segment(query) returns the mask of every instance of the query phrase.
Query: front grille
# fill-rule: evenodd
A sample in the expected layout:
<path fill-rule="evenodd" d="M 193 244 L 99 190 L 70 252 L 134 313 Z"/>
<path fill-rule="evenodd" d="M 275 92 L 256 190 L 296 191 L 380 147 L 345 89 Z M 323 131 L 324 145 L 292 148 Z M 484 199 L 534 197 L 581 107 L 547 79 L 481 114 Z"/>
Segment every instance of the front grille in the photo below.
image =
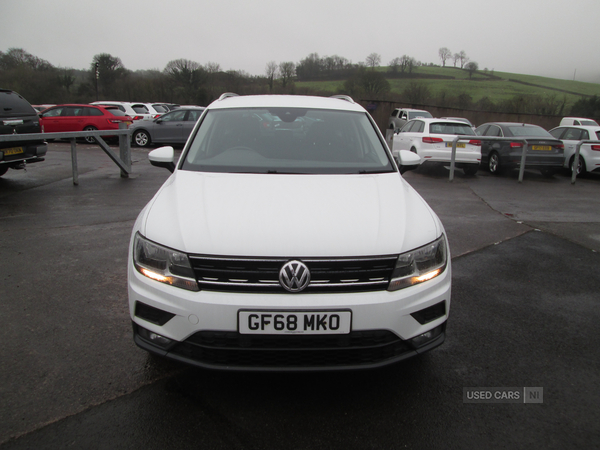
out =
<path fill-rule="evenodd" d="M 236 292 L 287 293 L 279 283 L 279 273 L 283 265 L 291 260 L 283 258 L 237 258 L 191 255 L 190 260 L 200 289 L 217 291 Z M 307 293 L 326 292 L 348 292 L 386 290 L 397 259 L 395 255 L 390 256 L 355 258 L 314 258 L 300 259 L 310 270 L 311 282 L 303 292 Z"/>
<path fill-rule="evenodd" d="M 389 331 L 375 330 L 373 331 L 356 331 L 346 335 L 334 336 L 328 335 L 314 336 L 280 335 L 274 336 L 254 336 L 242 335 L 236 332 L 222 332 L 204 331 L 196 333 L 185 341 L 174 346 L 169 353 L 206 365 L 246 368 L 291 368 L 350 367 L 375 365 L 392 360 L 408 352 L 412 351 L 412 347 Z"/>

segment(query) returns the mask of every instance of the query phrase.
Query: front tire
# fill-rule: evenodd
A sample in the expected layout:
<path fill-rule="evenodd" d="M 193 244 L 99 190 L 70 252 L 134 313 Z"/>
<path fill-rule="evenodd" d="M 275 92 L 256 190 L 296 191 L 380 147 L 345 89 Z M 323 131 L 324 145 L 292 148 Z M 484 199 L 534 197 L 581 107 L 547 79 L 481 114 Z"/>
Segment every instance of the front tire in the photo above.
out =
<path fill-rule="evenodd" d="M 90 144 L 94 144 L 98 141 L 92 136 L 86 136 L 84 139 L 86 143 Z M 83 131 L 97 131 L 97 128 L 96 128 L 92 126 L 87 126 L 89 127 L 85 127 Z"/>
<path fill-rule="evenodd" d="M 1 166 L 0 167 L 0 177 L 2 176 L 8 171 L 9 167 L 8 165 L 3 165 Z"/>
<path fill-rule="evenodd" d="M 477 173 L 479 166 L 474 164 L 470 164 L 463 167 L 463 171 L 465 175 L 469 176 L 473 176 Z"/>
<path fill-rule="evenodd" d="M 544 177 L 549 178 L 550 178 L 554 176 L 558 170 L 559 169 L 553 168 L 544 168 L 539 170 Z"/>
<path fill-rule="evenodd" d="M 148 132 L 144 130 L 139 130 L 137 131 L 136 131 L 133 137 L 135 143 L 138 147 L 142 147 L 143 148 L 147 147 L 151 144 L 151 140 L 150 136 Z"/>

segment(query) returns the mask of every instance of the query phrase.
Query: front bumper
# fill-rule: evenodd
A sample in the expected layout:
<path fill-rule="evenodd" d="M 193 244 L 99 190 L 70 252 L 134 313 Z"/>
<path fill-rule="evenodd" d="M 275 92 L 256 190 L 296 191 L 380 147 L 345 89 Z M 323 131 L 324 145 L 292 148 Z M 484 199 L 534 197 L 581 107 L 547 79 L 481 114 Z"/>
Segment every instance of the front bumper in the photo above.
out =
<path fill-rule="evenodd" d="M 358 293 L 302 294 L 247 294 L 204 291 L 191 292 L 159 283 L 142 276 L 131 266 L 129 270 L 129 294 L 130 310 L 136 344 L 145 350 L 179 361 L 205 368 L 232 370 L 274 370 L 281 371 L 330 370 L 372 368 L 394 363 L 430 350 L 444 343 L 446 322 L 449 314 L 451 287 L 451 268 L 449 263 L 447 269 L 439 276 L 427 282 L 394 292 L 382 291 Z M 291 311 L 306 310 L 352 310 L 352 325 L 350 334 L 334 335 L 249 335 L 238 333 L 238 312 L 242 309 Z M 145 314 L 140 312 L 139 304 L 144 305 Z"/>

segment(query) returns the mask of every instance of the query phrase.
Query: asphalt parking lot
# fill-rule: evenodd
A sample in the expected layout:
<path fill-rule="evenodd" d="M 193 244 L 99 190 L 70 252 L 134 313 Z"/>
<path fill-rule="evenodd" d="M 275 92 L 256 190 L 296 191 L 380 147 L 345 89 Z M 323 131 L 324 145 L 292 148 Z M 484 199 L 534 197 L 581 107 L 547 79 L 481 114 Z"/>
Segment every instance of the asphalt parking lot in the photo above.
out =
<path fill-rule="evenodd" d="M 572 184 L 566 175 L 543 178 L 539 172 L 527 171 L 521 184 L 516 170 L 498 178 L 482 171 L 472 178 L 458 173 L 451 184 L 445 167 L 422 168 L 404 175 L 439 215 L 448 233 L 453 259 L 453 295 L 446 343 L 428 354 L 383 369 L 357 372 L 298 374 L 226 373 L 200 370 L 151 357 L 134 345 L 128 313 L 126 273 L 127 247 L 134 218 L 170 173 L 149 165 L 146 150 L 132 149 L 133 175 L 126 179 L 98 146 L 78 145 L 79 186 L 72 185 L 69 144 L 52 143 L 46 161 L 29 167 L 27 172 L 10 170 L 0 181 L 0 316 L 2 320 L 0 356 L 0 449 L 121 448 L 286 449 L 507 448 L 596 448 L 600 446 L 600 301 L 600 175 L 589 175 Z M 488 389 L 501 387 L 524 393 L 526 388 L 536 388 L 536 403 L 466 403 L 464 388 Z"/>

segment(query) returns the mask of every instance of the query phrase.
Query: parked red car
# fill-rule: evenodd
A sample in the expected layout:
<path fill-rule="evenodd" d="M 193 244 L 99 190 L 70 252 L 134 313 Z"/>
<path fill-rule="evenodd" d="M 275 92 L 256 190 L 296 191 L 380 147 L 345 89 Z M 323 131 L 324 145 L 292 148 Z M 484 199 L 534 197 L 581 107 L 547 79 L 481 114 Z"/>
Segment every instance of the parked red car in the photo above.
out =
<path fill-rule="evenodd" d="M 114 130 L 119 129 L 120 123 L 125 123 L 129 126 L 134 121 L 116 106 L 100 106 L 85 104 L 66 104 L 56 106 L 46 109 L 40 113 L 40 119 L 44 132 L 48 133 L 57 132 L 90 131 L 88 130 Z M 90 136 L 85 138 L 86 142 L 91 143 L 97 142 L 94 137 Z"/>

